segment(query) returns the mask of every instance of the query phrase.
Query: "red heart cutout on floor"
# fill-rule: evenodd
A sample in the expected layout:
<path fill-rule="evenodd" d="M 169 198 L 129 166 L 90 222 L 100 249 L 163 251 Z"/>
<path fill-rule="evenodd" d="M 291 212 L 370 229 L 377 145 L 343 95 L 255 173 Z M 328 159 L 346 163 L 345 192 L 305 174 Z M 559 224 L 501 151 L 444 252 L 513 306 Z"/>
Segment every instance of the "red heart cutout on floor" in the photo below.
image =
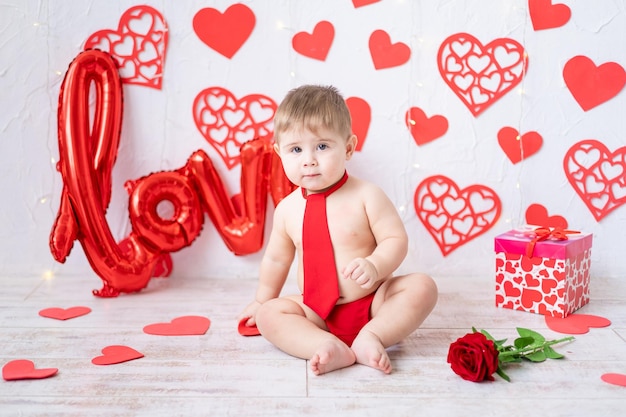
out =
<path fill-rule="evenodd" d="M 116 58 L 119 66 L 120 77 L 124 83 L 141 85 L 161 89 L 163 76 L 163 70 L 168 40 L 168 27 L 161 13 L 152 7 L 143 5 L 130 8 L 120 18 L 117 31 L 111 30 L 101 30 L 92 34 L 85 43 L 85 49 L 99 49 L 109 53 Z"/>
<path fill-rule="evenodd" d="M 501 148 L 505 153 L 511 162 L 515 164 L 529 157 L 537 152 L 542 147 L 543 139 L 539 133 L 532 131 L 526 133 L 520 136 L 518 131 L 512 127 L 504 127 L 497 133 L 498 142 Z"/>
<path fill-rule="evenodd" d="M 237 52 L 250 36 L 256 23 L 256 19 L 252 10 L 244 4 L 236 3 L 227 8 L 223 14 L 213 8 L 205 8 L 198 11 L 193 18 L 193 29 L 201 41 L 217 52 L 230 59 Z"/>
<path fill-rule="evenodd" d="M 601 379 L 605 382 L 614 385 L 626 387 L 626 375 L 624 374 L 612 373 L 606 373 L 601 376 Z"/>
<path fill-rule="evenodd" d="M 198 129 L 206 140 L 217 150 L 229 169 L 240 163 L 240 148 L 244 143 L 256 138 L 268 136 L 272 133 L 273 118 L 277 105 L 271 98 L 258 94 L 254 94 L 238 99 L 229 91 L 220 87 L 211 87 L 202 91 L 196 96 L 193 106 L 193 117 Z"/>
<path fill-rule="evenodd" d="M 559 215 L 555 215 L 549 216 L 547 210 L 544 206 L 540 204 L 534 203 L 529 206 L 526 211 L 525 214 L 526 223 L 530 225 L 540 225 L 553 228 L 556 227 L 561 227 L 567 230 L 568 224 L 567 220 L 564 217 Z"/>
<path fill-rule="evenodd" d="M 211 323 L 208 318 L 201 316 L 184 316 L 173 319 L 170 323 L 157 323 L 145 326 L 143 330 L 145 333 L 153 335 L 173 336 L 194 335 L 204 335 L 208 330 Z"/>
<path fill-rule="evenodd" d="M 256 325 L 252 326 L 247 326 L 245 323 L 247 322 L 248 318 L 243 318 L 238 324 L 238 331 L 240 335 L 245 336 L 256 336 L 260 335 L 260 333 Z"/>
<path fill-rule="evenodd" d="M 571 10 L 567 5 L 561 4 L 552 4 L 552 0 L 529 0 L 528 2 L 529 12 L 533 27 L 535 31 L 560 27 L 567 23 L 571 16 Z"/>
<path fill-rule="evenodd" d="M 92 311 L 89 307 L 80 306 L 76 306 L 65 309 L 56 307 L 43 309 L 39 311 L 39 315 L 43 317 L 56 319 L 59 320 L 66 320 L 74 318 L 88 314 Z"/>
<path fill-rule="evenodd" d="M 292 40 L 293 49 L 297 52 L 305 56 L 322 61 L 325 61 L 326 58 L 333 41 L 335 32 L 332 24 L 327 21 L 320 21 L 315 27 L 312 34 L 305 32 L 300 32 L 295 35 Z"/>
<path fill-rule="evenodd" d="M 567 334 L 583 334 L 588 332 L 592 328 L 600 328 L 610 326 L 611 321 L 601 316 L 581 314 L 572 314 L 564 318 L 559 318 L 551 316 L 545 316 L 545 322 L 550 329 L 557 332 Z"/>
<path fill-rule="evenodd" d="M 41 379 L 50 377 L 54 375 L 58 372 L 58 368 L 46 368 L 36 369 L 33 362 L 29 360 L 22 360 L 13 360 L 5 364 L 2 369 L 3 380 L 4 379 L 8 381 L 12 380 L 33 379 Z"/>
<path fill-rule="evenodd" d="M 108 365 L 121 363 L 144 357 L 143 354 L 130 347 L 121 345 L 113 345 L 105 347 L 101 350 L 102 356 L 94 357 L 91 362 L 95 365 Z"/>
<path fill-rule="evenodd" d="M 615 209 L 626 203 L 626 146 L 619 148 L 614 152 L 610 152 L 605 145 L 596 140 L 591 139 L 579 142 L 572 146 L 567 152 L 564 158 L 563 164 L 567 179 L 588 208 L 598 222 Z"/>
<path fill-rule="evenodd" d="M 364 6 L 375 3 L 381 1 L 379 0 L 352 0 L 352 2 L 355 8 L 361 7 Z"/>
<path fill-rule="evenodd" d="M 528 65 L 528 58 L 522 45 L 513 39 L 505 38 L 496 39 L 485 46 L 472 35 L 465 33 L 459 33 L 450 36 L 443 42 L 438 51 L 438 65 L 439 71 L 444 80 L 475 117 L 520 83 L 526 72 Z"/>
<path fill-rule="evenodd" d="M 357 137 L 357 142 L 356 151 L 360 151 L 365 143 L 371 120 L 371 109 L 368 103 L 364 100 L 358 97 L 350 97 L 345 100 L 350 112 L 352 120 L 352 131 Z"/>
<path fill-rule="evenodd" d="M 592 60 L 585 56 L 575 56 L 566 63 L 563 70 L 563 77 L 566 85 L 575 99 L 583 110 L 587 111 L 609 100 L 618 94 L 622 89 L 626 83 L 626 72 L 622 66 L 615 62 L 609 62 L 596 66 Z"/>
<path fill-rule="evenodd" d="M 405 113 L 405 121 L 417 145 L 422 145 L 438 138 L 444 135 L 448 128 L 448 121 L 444 116 L 438 115 L 434 115 L 429 118 L 422 109 L 416 107 L 412 107 Z"/>
<path fill-rule="evenodd" d="M 451 252 L 455 249 L 489 230 L 499 218 L 501 211 L 501 202 L 497 194 L 491 189 L 482 185 L 472 185 L 461 190 L 454 181 L 444 176 L 438 175 L 424 179 L 417 187 L 414 197 L 414 204 L 418 217 L 434 239 L 444 256 Z"/>
<path fill-rule="evenodd" d="M 410 59 L 411 52 L 410 48 L 405 44 L 401 42 L 396 43 L 392 43 L 389 34 L 382 30 L 376 30 L 370 35 L 369 42 L 369 49 L 375 69 L 378 70 L 402 65 Z"/>

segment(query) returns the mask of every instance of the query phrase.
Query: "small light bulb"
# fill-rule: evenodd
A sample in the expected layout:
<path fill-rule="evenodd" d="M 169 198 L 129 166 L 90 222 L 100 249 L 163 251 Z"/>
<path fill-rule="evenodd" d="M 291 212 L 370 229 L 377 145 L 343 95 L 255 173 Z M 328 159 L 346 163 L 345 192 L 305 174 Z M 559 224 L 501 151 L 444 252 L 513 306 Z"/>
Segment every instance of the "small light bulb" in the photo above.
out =
<path fill-rule="evenodd" d="M 54 272 L 50 270 L 46 270 L 42 275 L 45 280 L 52 280 L 54 277 Z"/>

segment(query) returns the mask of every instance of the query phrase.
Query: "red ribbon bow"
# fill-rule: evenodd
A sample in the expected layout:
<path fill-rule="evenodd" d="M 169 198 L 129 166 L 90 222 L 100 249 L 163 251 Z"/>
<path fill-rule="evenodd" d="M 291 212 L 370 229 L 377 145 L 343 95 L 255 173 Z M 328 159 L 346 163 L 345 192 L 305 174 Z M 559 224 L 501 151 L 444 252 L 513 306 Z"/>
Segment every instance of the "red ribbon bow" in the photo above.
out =
<path fill-rule="evenodd" d="M 549 227 L 539 227 L 531 232 L 530 233 L 536 235 L 528 244 L 526 248 L 526 256 L 530 258 L 533 254 L 536 243 L 542 241 L 550 239 L 555 240 L 569 240 L 567 235 L 581 233 L 578 231 L 570 230 L 566 230 L 563 228 L 558 226 L 552 229 Z"/>

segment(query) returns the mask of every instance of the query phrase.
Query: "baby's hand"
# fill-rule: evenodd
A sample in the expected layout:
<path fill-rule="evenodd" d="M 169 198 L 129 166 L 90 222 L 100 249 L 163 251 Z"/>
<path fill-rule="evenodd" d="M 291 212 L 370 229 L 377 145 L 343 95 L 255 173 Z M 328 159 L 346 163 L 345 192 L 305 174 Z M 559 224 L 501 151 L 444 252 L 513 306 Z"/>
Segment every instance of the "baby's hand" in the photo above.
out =
<path fill-rule="evenodd" d="M 378 281 L 378 272 L 373 264 L 365 258 L 356 258 L 345 267 L 342 272 L 344 278 L 353 280 L 364 289 L 370 289 Z"/>
<path fill-rule="evenodd" d="M 245 323 L 245 325 L 251 327 L 256 325 L 256 321 L 255 319 L 257 310 L 262 304 L 255 300 L 248 305 L 238 317 L 238 323 L 245 319 L 249 319 Z"/>

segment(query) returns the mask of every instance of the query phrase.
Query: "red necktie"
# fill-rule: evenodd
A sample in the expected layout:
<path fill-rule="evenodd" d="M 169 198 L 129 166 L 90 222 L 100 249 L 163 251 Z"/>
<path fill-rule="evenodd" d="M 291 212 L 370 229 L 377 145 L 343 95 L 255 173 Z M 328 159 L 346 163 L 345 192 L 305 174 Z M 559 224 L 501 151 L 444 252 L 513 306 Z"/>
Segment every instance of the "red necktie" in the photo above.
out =
<path fill-rule="evenodd" d="M 326 319 L 335 305 L 339 297 L 337 270 L 326 215 L 326 197 L 342 186 L 349 179 L 346 171 L 343 177 L 338 182 L 325 192 L 307 195 L 306 191 L 302 189 L 303 197 L 307 200 L 304 214 L 302 243 L 303 249 L 304 291 L 303 302 L 317 313 L 321 318 Z"/>

